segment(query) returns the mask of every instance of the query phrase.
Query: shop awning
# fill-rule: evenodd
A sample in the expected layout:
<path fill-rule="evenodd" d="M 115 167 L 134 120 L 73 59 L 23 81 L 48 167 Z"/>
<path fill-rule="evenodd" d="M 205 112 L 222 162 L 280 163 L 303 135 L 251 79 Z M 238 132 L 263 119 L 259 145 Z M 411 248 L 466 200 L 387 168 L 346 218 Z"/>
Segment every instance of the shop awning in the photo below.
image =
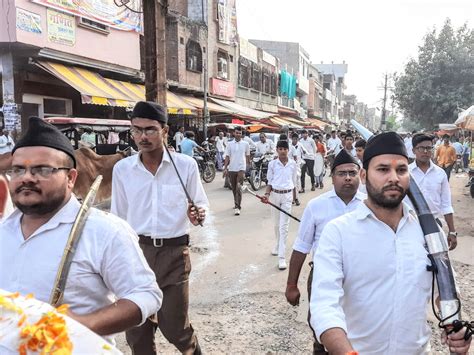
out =
<path fill-rule="evenodd" d="M 290 128 L 301 128 L 305 126 L 305 122 L 304 121 L 300 121 L 296 119 L 289 117 L 281 116 L 277 116 L 275 117 L 271 117 L 270 120 L 273 123 L 279 126 L 287 126 Z"/>
<path fill-rule="evenodd" d="M 68 66 L 58 63 L 43 61 L 38 61 L 37 65 L 48 72 L 80 92 L 82 103 L 86 104 L 90 104 L 125 107 L 133 107 L 137 101 L 145 101 L 145 89 L 144 85 L 138 84 L 106 78 L 95 72 L 81 68 L 72 66 Z M 173 114 L 193 114 L 194 107 L 190 105 L 176 95 L 168 91 L 167 94 L 167 101 L 168 113 Z"/>
<path fill-rule="evenodd" d="M 213 98 L 209 98 L 214 102 L 226 108 L 232 112 L 232 114 L 243 117 L 253 118 L 258 120 L 265 119 L 276 115 L 274 114 L 255 110 L 241 105 L 234 102 Z"/>
<path fill-rule="evenodd" d="M 308 118 L 306 119 L 308 123 L 307 126 L 313 126 L 317 127 L 323 131 L 326 126 L 330 126 L 330 124 L 317 119 L 312 118 Z"/>
<path fill-rule="evenodd" d="M 203 109 L 204 101 L 202 98 L 199 98 L 191 96 L 186 96 L 182 95 L 180 97 L 190 104 L 196 109 Z M 232 114 L 233 112 L 225 107 L 208 100 L 207 104 L 209 112 L 225 113 Z"/>

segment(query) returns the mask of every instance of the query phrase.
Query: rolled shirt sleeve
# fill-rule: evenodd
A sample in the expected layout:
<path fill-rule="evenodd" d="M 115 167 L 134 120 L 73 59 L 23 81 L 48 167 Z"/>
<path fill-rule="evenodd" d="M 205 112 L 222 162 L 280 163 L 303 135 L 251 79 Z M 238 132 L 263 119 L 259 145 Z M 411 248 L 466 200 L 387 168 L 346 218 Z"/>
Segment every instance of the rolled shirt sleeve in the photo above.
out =
<path fill-rule="evenodd" d="M 306 254 L 309 254 L 311 251 L 313 246 L 314 236 L 316 232 L 316 226 L 312 211 L 309 204 L 308 204 L 304 211 L 301 221 L 296 239 L 293 246 L 293 250 Z"/>
<path fill-rule="evenodd" d="M 312 284 L 312 295 L 310 305 L 311 317 L 310 322 L 312 327 L 315 331 L 318 341 L 321 341 L 321 335 L 327 330 L 333 328 L 342 328 L 347 334 L 347 328 L 344 311 L 341 304 L 344 293 L 343 284 L 344 275 L 343 270 L 343 261 L 342 242 L 340 233 L 334 224 L 331 222 L 323 229 L 319 244 L 313 259 L 314 267 L 314 274 Z"/>
<path fill-rule="evenodd" d="M 441 185 L 441 198 L 440 209 L 442 214 L 444 215 L 454 213 L 453 206 L 452 208 L 451 194 L 450 187 L 446 174 L 443 174 L 443 179 Z"/>
<path fill-rule="evenodd" d="M 117 299 L 126 299 L 131 301 L 137 305 L 141 312 L 141 321 L 140 325 L 144 323 L 148 317 L 158 312 L 162 304 L 163 295 L 156 281 L 155 275 L 148 265 L 143 254 L 138 244 L 138 238 L 134 231 L 125 223 L 119 223 L 121 227 L 116 229 L 114 236 L 110 238 L 102 251 L 102 262 L 100 266 L 100 271 L 107 288 L 115 295 Z"/>

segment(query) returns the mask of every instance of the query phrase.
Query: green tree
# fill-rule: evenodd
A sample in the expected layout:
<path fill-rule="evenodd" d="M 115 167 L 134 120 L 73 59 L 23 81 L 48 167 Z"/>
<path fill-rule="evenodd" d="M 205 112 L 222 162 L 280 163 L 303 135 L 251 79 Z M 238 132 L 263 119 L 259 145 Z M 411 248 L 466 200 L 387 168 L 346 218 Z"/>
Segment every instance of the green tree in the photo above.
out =
<path fill-rule="evenodd" d="M 394 115 L 390 115 L 386 120 L 386 130 L 389 131 L 395 131 L 395 132 L 400 128 L 400 124 L 399 123 L 396 119 L 396 116 Z"/>
<path fill-rule="evenodd" d="M 451 21 L 447 19 L 439 34 L 435 28 L 424 37 L 423 44 L 419 47 L 418 58 L 412 58 L 406 65 L 402 74 L 396 75 L 394 95 L 399 108 L 403 113 L 407 117 L 424 128 L 429 129 L 436 128 L 437 123 L 450 123 L 454 122 L 461 107 L 467 108 L 474 103 L 474 30 L 469 28 L 466 24 L 456 30 L 451 26 Z"/>

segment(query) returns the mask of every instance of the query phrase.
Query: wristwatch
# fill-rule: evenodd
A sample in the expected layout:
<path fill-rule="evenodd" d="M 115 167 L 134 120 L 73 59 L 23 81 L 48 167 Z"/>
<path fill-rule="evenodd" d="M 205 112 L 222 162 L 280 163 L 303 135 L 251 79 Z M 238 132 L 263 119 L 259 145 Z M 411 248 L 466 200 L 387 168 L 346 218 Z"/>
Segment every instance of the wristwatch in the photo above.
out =
<path fill-rule="evenodd" d="M 452 236 L 451 235 L 455 237 L 457 237 L 458 233 L 456 232 L 450 232 L 449 231 L 448 236 Z"/>

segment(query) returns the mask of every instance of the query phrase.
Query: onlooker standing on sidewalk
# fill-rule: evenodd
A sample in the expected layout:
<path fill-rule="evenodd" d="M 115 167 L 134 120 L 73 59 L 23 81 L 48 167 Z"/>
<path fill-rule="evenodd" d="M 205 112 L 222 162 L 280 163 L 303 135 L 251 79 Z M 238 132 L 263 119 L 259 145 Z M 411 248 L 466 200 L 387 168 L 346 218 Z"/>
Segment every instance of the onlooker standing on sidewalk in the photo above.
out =
<path fill-rule="evenodd" d="M 0 128 L 0 154 L 4 154 L 12 151 L 15 145 L 13 140 L 10 136 L 8 131 L 7 131 L 2 128 Z"/>
<path fill-rule="evenodd" d="M 305 165 L 303 165 L 301 173 L 301 188 L 300 193 L 305 193 L 305 183 L 306 171 L 310 177 L 312 186 L 311 191 L 315 190 L 314 164 L 314 162 L 316 151 L 316 145 L 313 139 L 308 136 L 308 131 L 303 129 L 302 133 L 302 137 L 300 140 L 300 144 L 304 147 L 305 151 L 303 158 L 305 162 Z"/>
<path fill-rule="evenodd" d="M 409 165 L 410 174 L 415 180 L 422 192 L 429 206 L 431 211 L 441 224 L 443 218 L 449 229 L 448 238 L 449 246 L 451 250 L 455 248 L 457 244 L 457 235 L 454 225 L 454 211 L 452 206 L 450 186 L 446 175 L 442 169 L 431 162 L 431 158 L 433 149 L 432 140 L 432 136 L 425 134 L 415 134 L 412 139 L 413 151 L 416 157 L 415 161 Z M 411 203 L 407 198 L 407 202 L 411 205 Z"/>
<path fill-rule="evenodd" d="M 225 159 L 223 176 L 224 178 L 228 175 L 234 198 L 234 215 L 240 215 L 241 209 L 242 192 L 241 190 L 246 170 L 246 166 L 250 164 L 250 148 L 248 143 L 242 140 L 242 128 L 238 126 L 234 129 L 234 140 L 227 143 L 225 154 Z"/>
<path fill-rule="evenodd" d="M 163 303 L 158 315 L 159 322 L 148 319 L 142 326 L 131 329 L 126 333 L 127 341 L 132 349 L 133 354 L 148 355 L 156 354 L 155 333 L 158 327 L 166 339 L 182 353 L 199 355 L 201 352 L 195 332 L 190 323 L 188 314 L 189 296 L 189 276 L 191 269 L 189 250 L 189 238 L 190 224 L 196 225 L 204 221 L 208 201 L 202 185 L 196 161 L 190 157 L 183 154 L 165 151 L 166 138 L 168 130 L 166 108 L 152 102 L 137 102 L 131 116 L 131 134 L 140 150 L 139 154 L 123 159 L 114 166 L 112 180 L 111 212 L 127 221 L 139 235 L 140 246 L 150 266 L 155 273 L 156 279 L 163 292 Z M 189 205 L 173 163 L 175 165 L 190 196 L 196 207 Z M 121 250 L 117 249 L 115 253 L 120 254 Z"/>
<path fill-rule="evenodd" d="M 297 179 L 295 192 L 295 198 L 294 202 L 296 206 L 300 206 L 299 196 L 299 192 L 301 189 L 301 175 L 302 165 L 305 164 L 303 157 L 305 151 L 303 146 L 299 142 L 299 137 L 297 133 L 293 133 L 292 136 L 292 147 L 296 153 L 295 155 L 296 157 L 295 161 L 297 165 Z"/>
<path fill-rule="evenodd" d="M 184 138 L 184 127 L 182 126 L 180 126 L 174 136 L 173 139 L 175 141 L 175 145 L 176 151 L 180 152 L 180 145 L 181 143 Z"/>
<path fill-rule="evenodd" d="M 322 141 L 322 137 L 317 134 L 314 138 L 316 145 L 316 151 L 314 163 L 314 172 L 316 183 L 315 182 L 316 187 L 321 189 L 324 187 L 323 180 L 325 172 L 325 168 L 324 161 L 326 153 L 326 146 Z"/>
<path fill-rule="evenodd" d="M 328 153 L 327 151 L 330 166 L 332 166 L 335 158 L 342 149 L 342 141 L 337 137 L 336 132 L 335 130 L 332 130 L 331 135 L 327 142 L 327 147 Z"/>
<path fill-rule="evenodd" d="M 464 139 L 463 146 L 463 169 L 464 167 L 465 171 L 468 171 L 469 165 L 469 159 L 471 148 L 470 142 L 470 138 L 469 137 L 465 137 Z"/>
<path fill-rule="evenodd" d="M 280 140 L 277 144 L 277 148 L 278 158 L 273 160 L 269 163 L 267 176 L 268 182 L 265 195 L 262 199 L 263 204 L 269 201 L 289 213 L 291 213 L 292 202 L 295 197 L 295 187 L 297 176 L 297 169 L 296 162 L 288 157 L 289 147 L 288 141 L 284 140 Z M 286 259 L 286 246 L 290 217 L 272 207 L 271 212 L 273 216 L 276 241 L 275 249 L 272 251 L 272 255 L 278 255 L 279 259 L 278 266 L 281 271 L 287 268 Z"/>
<path fill-rule="evenodd" d="M 456 156 L 456 152 L 454 148 L 450 143 L 450 137 L 446 133 L 443 137 L 443 144 L 439 145 L 437 149 L 434 157 L 437 164 L 439 166 L 444 170 L 447 176 L 449 182 L 451 172 L 454 164 L 457 158 Z"/>
<path fill-rule="evenodd" d="M 225 143 L 224 133 L 223 132 L 219 132 L 219 134 L 217 138 L 215 143 L 216 149 L 216 154 L 217 168 L 219 171 L 223 170 L 224 160 L 224 156 L 226 144 Z"/>

